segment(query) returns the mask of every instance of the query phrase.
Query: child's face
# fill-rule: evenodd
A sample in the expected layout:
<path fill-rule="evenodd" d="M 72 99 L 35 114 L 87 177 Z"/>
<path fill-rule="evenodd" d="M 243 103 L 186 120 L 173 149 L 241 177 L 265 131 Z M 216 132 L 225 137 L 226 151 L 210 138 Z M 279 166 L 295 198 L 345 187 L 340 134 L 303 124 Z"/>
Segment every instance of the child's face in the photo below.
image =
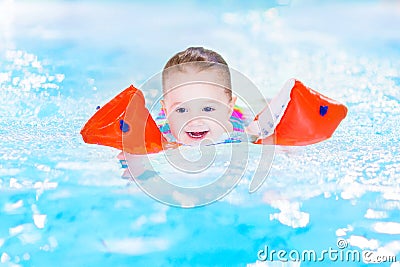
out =
<path fill-rule="evenodd" d="M 196 144 L 203 140 L 208 139 L 215 142 L 220 138 L 223 133 L 228 133 L 232 131 L 233 127 L 229 120 L 233 110 L 235 99 L 231 100 L 224 87 L 214 84 L 202 82 L 191 82 L 180 85 L 183 80 L 178 75 L 185 75 L 184 80 L 191 81 L 199 80 L 198 75 L 189 73 L 178 73 L 173 75 L 174 82 L 168 81 L 163 85 L 167 87 L 165 91 L 164 99 L 162 103 L 172 133 L 178 142 L 186 144 Z M 207 71 L 207 81 L 213 80 L 211 75 L 217 75 L 211 71 Z M 215 77 L 215 82 L 219 77 Z"/>

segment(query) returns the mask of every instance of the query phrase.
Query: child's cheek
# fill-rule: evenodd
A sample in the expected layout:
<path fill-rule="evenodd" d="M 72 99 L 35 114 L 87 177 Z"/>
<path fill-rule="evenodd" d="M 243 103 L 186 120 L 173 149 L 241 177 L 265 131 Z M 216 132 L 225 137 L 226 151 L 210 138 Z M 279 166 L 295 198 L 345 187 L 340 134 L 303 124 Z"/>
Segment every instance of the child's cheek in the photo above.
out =
<path fill-rule="evenodd" d="M 172 135 L 178 140 L 182 138 L 182 136 L 181 138 L 183 132 L 182 131 L 183 124 L 180 121 L 176 120 L 172 120 L 169 122 Z"/>
<path fill-rule="evenodd" d="M 175 116 L 171 117 L 171 120 L 175 126 L 175 128 L 179 131 L 181 131 L 188 123 L 189 122 L 193 119 L 189 113 L 185 113 L 183 114 L 179 114 Z"/>

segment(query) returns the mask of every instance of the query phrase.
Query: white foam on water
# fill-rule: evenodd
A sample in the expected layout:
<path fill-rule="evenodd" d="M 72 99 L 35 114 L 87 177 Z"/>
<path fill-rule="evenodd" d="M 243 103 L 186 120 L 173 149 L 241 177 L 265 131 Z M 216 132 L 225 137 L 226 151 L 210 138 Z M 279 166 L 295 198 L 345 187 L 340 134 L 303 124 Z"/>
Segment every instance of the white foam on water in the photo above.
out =
<path fill-rule="evenodd" d="M 13 227 L 9 228 L 9 232 L 10 236 L 12 236 L 22 233 L 22 232 L 24 229 L 24 225 L 20 225 Z"/>
<path fill-rule="evenodd" d="M 390 192 L 389 190 L 387 193 L 386 191 L 383 195 L 383 199 L 384 198 L 388 200 L 396 200 L 400 201 L 400 195 L 399 193 L 394 191 L 395 192 Z"/>
<path fill-rule="evenodd" d="M 37 228 L 42 229 L 44 228 L 47 216 L 46 214 L 34 214 L 33 217 L 34 223 Z"/>
<path fill-rule="evenodd" d="M 3 252 L 1 256 L 0 261 L 1 263 L 5 263 L 9 261 L 11 258 L 6 252 Z"/>
<path fill-rule="evenodd" d="M 368 239 L 362 236 L 352 235 L 347 239 L 350 245 L 358 247 L 362 249 L 369 249 L 374 250 L 378 248 L 379 246 L 379 241 L 375 239 Z"/>
<path fill-rule="evenodd" d="M 377 222 L 372 227 L 374 231 L 379 233 L 388 234 L 399 235 L 400 233 L 400 223 L 396 222 Z"/>
<path fill-rule="evenodd" d="M 387 212 L 385 211 L 377 211 L 369 208 L 364 216 L 365 218 L 372 219 L 377 219 L 388 218 L 389 216 Z"/>
<path fill-rule="evenodd" d="M 7 212 L 12 212 L 22 207 L 24 203 L 23 200 L 18 200 L 17 202 L 13 203 L 6 203 L 4 206 L 4 211 Z"/>
<path fill-rule="evenodd" d="M 335 231 L 336 235 L 337 236 L 339 237 L 346 236 L 346 231 L 343 229 L 339 229 Z"/>
<path fill-rule="evenodd" d="M 283 224 L 294 228 L 305 227 L 309 224 L 310 214 L 305 212 L 300 211 L 300 203 L 296 202 L 291 202 L 287 200 L 275 200 L 270 203 L 272 207 L 280 209 L 279 213 L 270 214 L 270 220 L 274 220 L 274 219 L 278 220 Z"/>

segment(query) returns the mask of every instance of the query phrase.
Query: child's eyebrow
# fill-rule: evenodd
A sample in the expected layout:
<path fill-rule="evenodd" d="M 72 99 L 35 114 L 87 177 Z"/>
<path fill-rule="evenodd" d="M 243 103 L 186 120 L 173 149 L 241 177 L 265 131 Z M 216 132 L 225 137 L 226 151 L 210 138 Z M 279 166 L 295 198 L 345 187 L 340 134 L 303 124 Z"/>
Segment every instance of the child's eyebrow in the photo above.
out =
<path fill-rule="evenodd" d="M 210 104 L 221 104 L 222 102 L 216 100 L 210 99 L 209 99 L 205 101 L 205 103 Z"/>
<path fill-rule="evenodd" d="M 205 104 L 223 104 L 223 103 L 217 100 L 211 99 L 207 99 L 202 103 Z M 192 101 L 186 102 L 176 101 L 178 102 L 173 102 L 171 106 L 171 107 L 175 107 L 186 103 L 190 103 Z"/>
<path fill-rule="evenodd" d="M 171 106 L 171 107 L 175 107 L 182 104 L 182 102 L 173 102 Z"/>

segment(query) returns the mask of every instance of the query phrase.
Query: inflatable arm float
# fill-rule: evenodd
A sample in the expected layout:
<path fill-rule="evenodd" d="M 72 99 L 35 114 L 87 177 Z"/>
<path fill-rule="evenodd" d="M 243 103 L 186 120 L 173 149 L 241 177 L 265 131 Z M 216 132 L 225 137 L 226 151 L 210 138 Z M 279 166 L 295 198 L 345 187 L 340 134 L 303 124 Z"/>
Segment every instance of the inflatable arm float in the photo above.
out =
<path fill-rule="evenodd" d="M 256 116 L 254 121 L 258 121 L 261 129 L 260 138 L 255 142 L 259 144 L 270 144 L 296 146 L 313 144 L 329 138 L 347 114 L 347 109 L 344 105 L 321 94 L 303 85 L 299 80 L 290 79 L 274 99 L 273 98 L 269 106 L 273 116 L 267 107 Z M 85 124 L 81 131 L 84 142 L 91 144 L 95 144 L 113 147 L 134 154 L 157 153 L 169 147 L 173 147 L 177 145 L 168 143 L 145 106 L 145 100 L 142 92 L 131 85 L 98 110 Z"/>

